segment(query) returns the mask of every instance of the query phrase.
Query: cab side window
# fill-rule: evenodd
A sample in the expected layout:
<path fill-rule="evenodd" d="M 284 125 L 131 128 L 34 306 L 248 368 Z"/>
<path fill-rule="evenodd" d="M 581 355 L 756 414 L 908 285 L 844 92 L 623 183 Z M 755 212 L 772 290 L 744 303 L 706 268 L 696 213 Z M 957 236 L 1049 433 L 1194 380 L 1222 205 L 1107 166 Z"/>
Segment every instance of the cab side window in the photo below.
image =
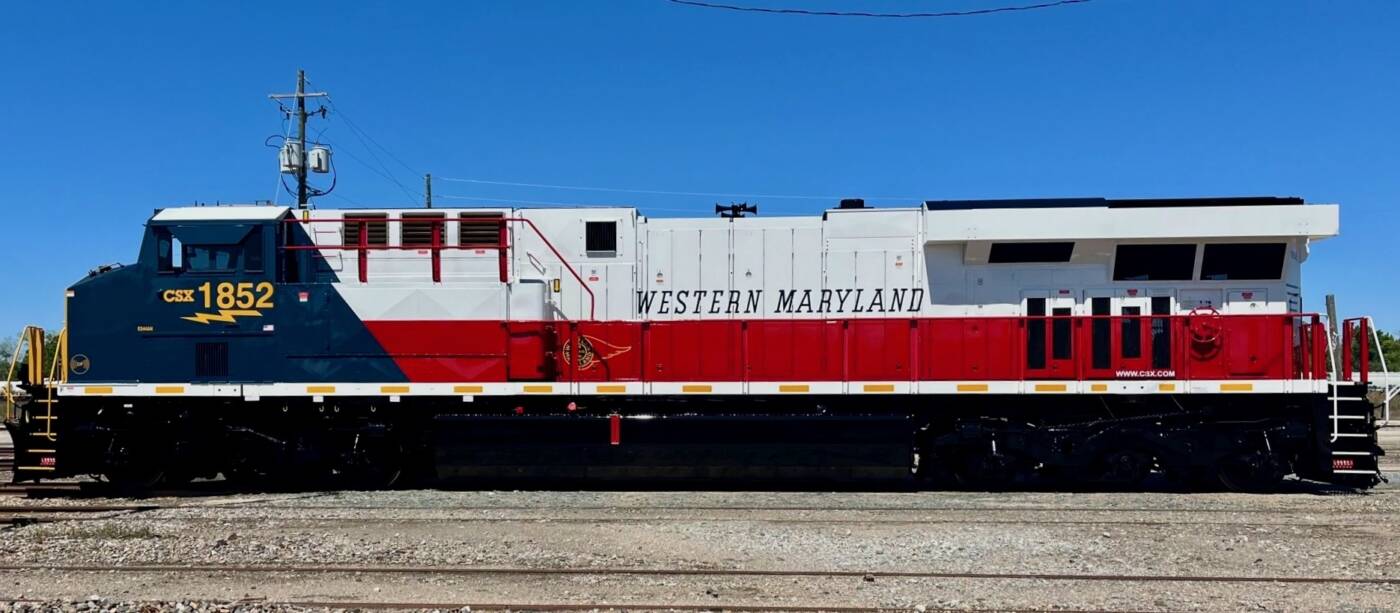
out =
<path fill-rule="evenodd" d="M 239 245 L 185 245 L 184 249 L 185 269 L 190 272 L 199 273 L 225 273 L 234 272 L 239 269 L 239 263 L 242 250 Z"/>
<path fill-rule="evenodd" d="M 209 243 L 205 244 L 183 242 L 169 230 L 164 228 L 156 230 L 157 248 L 157 266 L 159 271 L 168 273 L 183 272 L 198 274 L 228 274 L 241 272 L 260 273 L 264 271 L 264 227 L 254 227 L 236 244 Z"/>
<path fill-rule="evenodd" d="M 158 227 L 155 231 L 156 244 L 157 271 L 161 273 L 172 273 L 183 269 L 183 259 L 182 246 L 180 240 L 174 237 L 168 229 Z"/>
<path fill-rule="evenodd" d="M 248 272 L 263 272 L 264 268 L 263 237 L 263 227 L 254 227 L 242 243 L 243 258 L 244 262 L 243 271 Z"/>

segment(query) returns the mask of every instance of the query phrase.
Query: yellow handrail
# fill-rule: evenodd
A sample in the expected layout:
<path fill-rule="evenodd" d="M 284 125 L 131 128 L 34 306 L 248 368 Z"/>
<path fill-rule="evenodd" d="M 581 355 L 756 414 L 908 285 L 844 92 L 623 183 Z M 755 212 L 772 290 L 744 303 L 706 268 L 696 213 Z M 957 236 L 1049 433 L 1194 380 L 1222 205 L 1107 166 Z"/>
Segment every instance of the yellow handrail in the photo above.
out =
<path fill-rule="evenodd" d="M 15 417 L 16 400 L 13 387 L 14 379 L 21 355 L 25 355 L 29 365 L 29 378 L 31 384 L 43 384 L 49 389 L 48 400 L 52 401 L 52 390 L 57 384 L 66 383 L 68 376 L 66 327 L 60 330 L 56 349 L 51 362 L 47 377 L 42 377 L 42 328 L 30 325 L 23 328 L 11 357 L 0 392 L 4 399 L 3 421 L 12 421 Z M 40 343 L 37 347 L 36 341 Z"/>
<path fill-rule="evenodd" d="M 50 441 L 56 440 L 56 433 L 53 428 L 54 417 L 53 412 L 56 401 L 54 397 L 55 391 L 60 383 L 67 382 L 67 365 L 66 360 L 60 360 L 61 357 L 66 355 L 66 325 L 59 333 L 57 345 L 51 365 L 48 378 L 44 382 L 46 390 L 45 407 L 46 415 L 43 436 Z M 62 377 L 55 377 L 59 370 L 60 364 L 62 365 Z"/>
<path fill-rule="evenodd" d="M 47 379 L 48 385 L 51 389 L 57 385 L 62 383 L 66 383 L 68 378 L 67 345 L 66 326 L 59 331 L 55 351 Z"/>
<path fill-rule="evenodd" d="M 34 378 L 34 373 L 42 371 L 42 364 L 39 371 L 35 371 L 33 358 L 36 351 L 33 340 L 37 337 L 36 332 L 42 333 L 42 329 L 28 324 L 22 328 L 8 367 L 2 390 L 5 399 L 4 418 L 7 422 L 14 418 L 14 408 L 16 404 L 13 387 L 14 375 L 22 354 L 28 353 L 28 366 L 29 374 L 27 378 Z M 37 350 L 42 353 L 42 346 Z"/>
<path fill-rule="evenodd" d="M 29 326 L 25 326 L 18 339 L 8 367 L 6 376 L 1 390 L 5 399 L 4 420 L 10 422 L 13 418 L 13 409 L 15 404 L 12 386 L 14 372 L 18 364 L 19 357 L 24 349 L 26 341 L 29 337 Z"/>

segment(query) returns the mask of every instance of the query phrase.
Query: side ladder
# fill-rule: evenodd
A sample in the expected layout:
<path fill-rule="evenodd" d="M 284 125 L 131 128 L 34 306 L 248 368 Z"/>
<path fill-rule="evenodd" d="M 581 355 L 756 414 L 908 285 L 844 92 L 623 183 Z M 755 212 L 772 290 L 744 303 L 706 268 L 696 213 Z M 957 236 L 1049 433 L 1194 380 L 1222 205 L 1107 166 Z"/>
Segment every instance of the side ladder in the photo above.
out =
<path fill-rule="evenodd" d="M 1343 321 L 1340 352 L 1332 346 L 1332 376 L 1329 380 L 1330 423 L 1329 448 L 1331 456 L 1331 473 L 1339 476 L 1337 482 L 1370 481 L 1365 485 L 1371 485 L 1384 479 L 1379 466 L 1380 457 L 1386 453 L 1378 445 L 1377 428 L 1389 424 L 1391 401 L 1400 389 L 1392 383 L 1373 320 L 1368 316 Z M 1382 410 L 1379 419 L 1369 397 L 1370 352 L 1373 341 L 1378 351 L 1381 368 L 1386 380 L 1382 384 Z M 1354 373 L 1353 348 L 1358 349 L 1355 361 L 1360 373 Z M 1337 353 L 1341 356 L 1339 369 L 1337 362 Z"/>

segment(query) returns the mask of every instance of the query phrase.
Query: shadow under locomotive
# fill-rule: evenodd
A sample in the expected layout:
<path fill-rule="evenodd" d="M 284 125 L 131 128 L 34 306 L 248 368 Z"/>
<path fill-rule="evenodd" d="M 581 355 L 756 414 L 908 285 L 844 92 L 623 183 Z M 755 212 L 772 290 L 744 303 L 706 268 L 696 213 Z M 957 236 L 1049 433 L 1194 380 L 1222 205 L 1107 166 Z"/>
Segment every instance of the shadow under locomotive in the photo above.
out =
<path fill-rule="evenodd" d="M 473 489 L 674 489 L 899 491 L 922 489 L 1100 491 L 1321 491 L 1374 486 L 1374 477 L 1352 481 L 1328 471 L 1328 403 L 1291 396 L 1254 396 L 1251 402 L 1213 402 L 1211 396 L 1106 399 L 1091 410 L 1070 399 L 1026 404 L 1023 398 L 988 396 L 916 410 L 895 410 L 900 400 L 882 399 L 877 410 L 870 401 L 836 397 L 797 401 L 789 398 L 747 399 L 729 405 L 724 397 L 629 406 L 626 400 L 582 397 L 562 408 L 546 400 L 478 403 L 469 413 L 458 403 L 424 404 L 388 411 L 373 403 L 289 404 L 264 412 L 234 402 L 192 410 L 175 400 L 147 404 L 138 413 L 112 403 L 68 406 L 80 427 L 64 430 L 59 457 L 72 466 L 93 466 L 111 490 L 133 492 L 190 487 L 241 490 L 306 490 L 426 487 Z M 1363 419 L 1354 427 L 1374 429 L 1373 419 Z"/>

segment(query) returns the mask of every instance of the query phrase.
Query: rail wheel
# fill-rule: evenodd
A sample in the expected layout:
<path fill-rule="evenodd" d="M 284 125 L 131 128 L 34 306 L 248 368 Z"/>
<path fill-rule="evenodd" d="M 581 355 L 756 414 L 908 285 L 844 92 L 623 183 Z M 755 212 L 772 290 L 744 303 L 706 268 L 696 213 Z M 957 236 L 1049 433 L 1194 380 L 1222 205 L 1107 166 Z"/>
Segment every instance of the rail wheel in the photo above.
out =
<path fill-rule="evenodd" d="M 101 475 L 115 487 L 121 490 L 137 492 L 154 488 L 165 479 L 166 471 L 160 458 L 149 452 L 151 446 L 133 437 L 117 434 L 109 444 L 105 469 Z"/>
<path fill-rule="evenodd" d="M 1016 454 L 989 452 L 964 455 L 954 472 L 957 483 L 965 487 L 985 488 L 991 490 L 999 490 L 1008 488 L 1029 478 L 1029 461 Z"/>
<path fill-rule="evenodd" d="M 387 489 L 396 485 L 404 474 L 405 458 L 405 450 L 395 437 L 391 435 L 374 436 L 357 433 L 349 450 L 342 455 L 342 460 L 333 471 L 336 482 L 340 485 L 356 489 Z"/>
<path fill-rule="evenodd" d="M 1154 458 L 1149 454 L 1129 449 L 1119 449 L 1108 452 L 1099 460 L 1100 472 L 1100 478 L 1104 483 L 1117 486 L 1131 486 L 1140 484 L 1150 475 L 1155 463 Z"/>
<path fill-rule="evenodd" d="M 1228 490 L 1238 492 L 1265 492 L 1277 490 L 1285 475 L 1285 466 L 1276 455 L 1262 450 L 1253 450 L 1224 457 L 1218 465 L 1217 476 L 1221 485 Z"/>

